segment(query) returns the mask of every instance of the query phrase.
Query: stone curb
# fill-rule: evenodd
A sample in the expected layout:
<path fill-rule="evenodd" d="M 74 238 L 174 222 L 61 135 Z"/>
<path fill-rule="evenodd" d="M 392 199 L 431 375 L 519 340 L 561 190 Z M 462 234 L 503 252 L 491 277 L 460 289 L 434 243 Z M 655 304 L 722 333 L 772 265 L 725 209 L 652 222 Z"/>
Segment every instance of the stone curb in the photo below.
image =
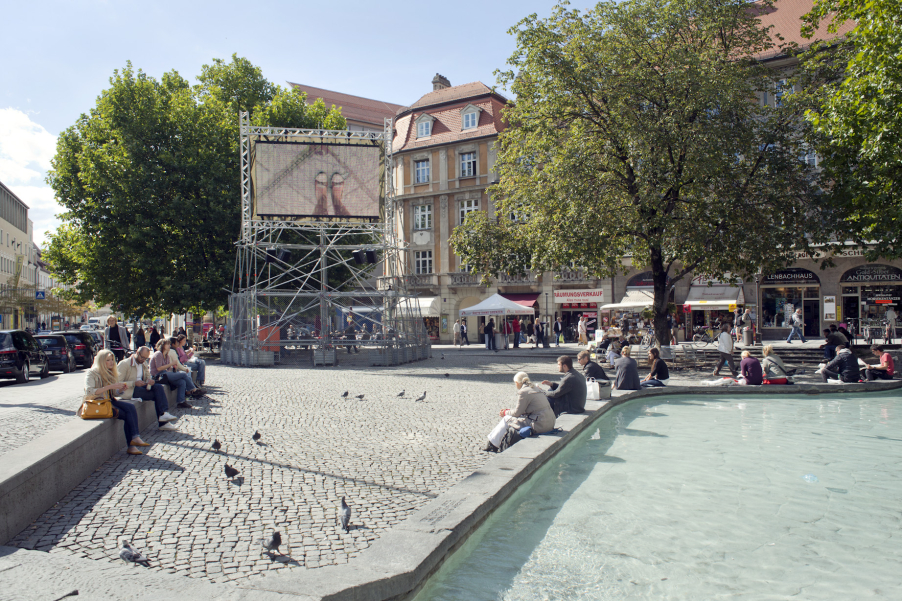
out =
<path fill-rule="evenodd" d="M 129 598 L 142 599 L 298 599 L 302 601 L 387 601 L 410 598 L 460 545 L 531 475 L 614 406 L 642 397 L 691 394 L 726 395 L 828 394 L 902 389 L 902 380 L 843 385 L 735 386 L 726 387 L 676 386 L 627 392 L 601 402 L 588 401 L 586 414 L 559 416 L 556 425 L 564 431 L 525 440 L 499 455 L 385 533 L 349 564 L 291 571 L 285 574 L 256 576 L 240 585 L 218 584 L 156 572 L 139 571 L 134 567 L 8 547 L 0 547 L 0 568 L 9 591 L 44 591 L 44 595 L 24 596 L 18 598 L 45 598 L 50 584 L 59 590 L 78 588 L 95 598 L 121 599 L 122 590 L 129 590 Z M 22 451 L 33 445 L 45 453 L 35 463 L 34 473 L 56 472 L 53 462 L 60 463 L 64 449 L 85 454 L 78 450 L 102 437 L 112 450 L 101 462 L 125 445 L 120 424 L 115 437 L 104 430 L 114 426 L 111 420 L 95 423 L 78 421 L 72 428 L 71 441 L 59 446 L 59 430 L 17 450 Z M 7 481 L 19 482 L 12 492 L 29 490 L 38 475 L 21 468 L 13 474 L 8 465 L 0 469 L 0 496 L 7 490 Z M 149 402 L 138 411 L 142 419 L 156 420 Z M 68 493 L 68 488 L 61 494 L 40 496 L 54 499 L 48 507 Z M 18 503 L 33 504 L 32 500 L 19 492 Z M 57 443 L 55 449 L 47 449 L 51 435 Z M 18 454 L 20 463 L 27 454 Z M 86 476 L 80 476 L 74 486 Z"/>
<path fill-rule="evenodd" d="M 96 469 L 126 445 L 122 423 L 117 419 L 83 420 L 73 416 L 70 422 L 46 434 L 4 454 L 0 470 L 0 544 L 5 544 L 82 482 Z M 132 402 L 136 407 L 141 431 L 157 422 L 153 402 Z"/>

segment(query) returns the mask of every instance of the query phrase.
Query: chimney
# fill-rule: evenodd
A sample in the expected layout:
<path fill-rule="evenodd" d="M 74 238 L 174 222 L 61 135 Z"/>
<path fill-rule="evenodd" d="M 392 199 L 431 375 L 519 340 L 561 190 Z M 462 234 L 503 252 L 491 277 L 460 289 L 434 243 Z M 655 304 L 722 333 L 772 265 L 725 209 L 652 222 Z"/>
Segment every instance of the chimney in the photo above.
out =
<path fill-rule="evenodd" d="M 433 91 L 436 91 L 451 87 L 450 81 L 445 77 L 437 73 L 432 81 L 433 87 Z"/>

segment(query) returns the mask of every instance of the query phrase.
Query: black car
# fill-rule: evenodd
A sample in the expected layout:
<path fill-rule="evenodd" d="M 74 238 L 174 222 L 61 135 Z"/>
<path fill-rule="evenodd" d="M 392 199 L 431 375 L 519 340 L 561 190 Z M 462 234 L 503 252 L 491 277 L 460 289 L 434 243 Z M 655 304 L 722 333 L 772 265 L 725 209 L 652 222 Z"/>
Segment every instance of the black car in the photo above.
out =
<path fill-rule="evenodd" d="M 55 370 L 59 370 L 66 374 L 76 369 L 76 358 L 73 346 L 70 345 L 65 335 L 59 334 L 53 334 L 51 335 L 39 335 L 34 337 L 42 346 L 50 364 L 50 369 Z"/>
<path fill-rule="evenodd" d="M 95 342 L 94 349 L 95 354 L 104 348 L 104 338 L 102 334 L 98 331 L 95 330 L 93 331 L 84 332 L 92 337 Z"/>
<path fill-rule="evenodd" d="M 77 330 L 73 331 L 60 332 L 67 340 L 72 348 L 75 356 L 75 360 L 85 368 L 91 367 L 97 351 L 95 339 L 87 332 Z"/>
<path fill-rule="evenodd" d="M 23 330 L 0 331 L 0 378 L 14 378 L 20 383 L 28 382 L 33 374 L 45 379 L 49 373 L 49 362 L 40 343 L 34 337 Z"/>

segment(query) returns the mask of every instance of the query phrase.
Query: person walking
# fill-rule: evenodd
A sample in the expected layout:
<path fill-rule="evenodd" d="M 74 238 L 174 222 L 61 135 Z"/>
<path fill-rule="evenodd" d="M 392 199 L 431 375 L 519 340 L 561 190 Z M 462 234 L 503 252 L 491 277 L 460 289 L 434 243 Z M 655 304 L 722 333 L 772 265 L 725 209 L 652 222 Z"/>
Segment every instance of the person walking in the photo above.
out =
<path fill-rule="evenodd" d="M 534 325 L 535 343 L 534 348 L 539 348 L 539 346 L 544 346 L 544 329 L 542 321 L 536 321 Z"/>
<path fill-rule="evenodd" d="M 520 336 L 522 329 L 522 322 L 515 317 L 512 324 L 513 336 L 513 349 L 519 349 Z"/>
<path fill-rule="evenodd" d="M 721 328 L 721 332 L 717 339 L 719 356 L 717 365 L 712 376 L 719 376 L 724 363 L 728 363 L 732 376 L 735 378 L 738 374 L 733 357 L 733 340 L 729 333 L 730 326 L 724 323 Z"/>
<path fill-rule="evenodd" d="M 497 351 L 495 338 L 494 333 L 494 320 L 490 319 L 486 324 L 484 328 L 486 348 L 488 350 L 495 350 Z"/>
<path fill-rule="evenodd" d="M 460 320 L 461 347 L 465 343 L 468 347 L 470 344 L 467 335 L 467 329 L 466 318 Z"/>
<path fill-rule="evenodd" d="M 561 317 L 558 317 L 554 324 L 553 328 L 553 332 L 555 337 L 555 341 L 558 347 L 560 346 L 561 342 L 561 338 L 563 334 L 563 325 Z"/>
<path fill-rule="evenodd" d="M 580 317 L 578 324 L 578 332 L 579 344 L 583 346 L 588 345 L 587 318 L 583 313 Z"/>
<path fill-rule="evenodd" d="M 791 315 L 790 322 L 791 331 L 787 338 L 786 343 L 789 344 L 794 336 L 798 336 L 803 343 L 807 342 L 803 334 L 803 330 L 804 322 L 802 316 L 802 309 L 799 308 Z"/>
<path fill-rule="evenodd" d="M 453 338 L 453 344 L 456 348 L 461 346 L 461 332 L 460 319 L 454 321 L 452 328 Z"/>

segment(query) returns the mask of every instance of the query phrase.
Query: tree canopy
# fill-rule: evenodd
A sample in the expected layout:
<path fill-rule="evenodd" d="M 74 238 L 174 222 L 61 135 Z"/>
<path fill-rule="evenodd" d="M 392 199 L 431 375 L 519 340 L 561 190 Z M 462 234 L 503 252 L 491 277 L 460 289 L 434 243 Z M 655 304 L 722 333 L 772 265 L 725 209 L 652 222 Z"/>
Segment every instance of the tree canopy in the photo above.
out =
<path fill-rule="evenodd" d="M 829 21 L 828 30 L 835 33 L 845 22 L 854 21 L 857 25 L 845 38 L 816 43 L 803 59 L 804 74 L 820 85 L 810 87 L 812 107 L 807 112 L 822 168 L 839 216 L 845 222 L 848 235 L 867 247 L 870 259 L 902 257 L 902 3 L 882 0 L 816 0 L 803 32 L 810 37 L 822 22 Z"/>
<path fill-rule="evenodd" d="M 303 93 L 271 84 L 248 60 L 233 55 L 231 63 L 218 59 L 205 66 L 194 87 L 173 70 L 157 80 L 128 64 L 124 69 L 115 71 L 108 89 L 102 91 L 94 108 L 61 134 L 47 180 L 64 209 L 62 225 L 51 236 L 46 258 L 55 276 L 74 287 L 75 299 L 120 307 L 126 314 L 149 315 L 164 312 L 206 311 L 222 305 L 227 297 L 235 263 L 235 244 L 240 229 L 240 178 L 238 110 L 248 110 L 254 124 L 304 128 L 346 129 L 347 124 L 337 107 L 326 108 L 321 99 L 309 106 Z"/>
<path fill-rule="evenodd" d="M 547 20 L 529 16 L 510 31 L 517 39 L 517 49 L 499 78 L 517 97 L 503 112 L 509 126 L 501 135 L 497 168 L 501 181 L 491 189 L 496 208 L 495 227 L 508 231 L 490 249 L 473 243 L 473 229 L 491 227 L 473 215 L 452 235 L 452 245 L 464 262 L 491 277 L 510 270 L 554 270 L 574 262 L 600 278 L 622 271 L 624 257 L 651 269 L 654 279 L 656 328 L 663 340 L 669 288 L 690 273 L 735 277 L 778 268 L 792 261 L 794 252 L 827 237 L 811 169 L 804 159 L 803 119 L 796 108 L 788 102 L 760 104 L 756 92 L 778 92 L 775 74 L 755 58 L 775 45 L 745 0 L 628 0 L 602 3 L 584 14 L 559 4 Z"/>

